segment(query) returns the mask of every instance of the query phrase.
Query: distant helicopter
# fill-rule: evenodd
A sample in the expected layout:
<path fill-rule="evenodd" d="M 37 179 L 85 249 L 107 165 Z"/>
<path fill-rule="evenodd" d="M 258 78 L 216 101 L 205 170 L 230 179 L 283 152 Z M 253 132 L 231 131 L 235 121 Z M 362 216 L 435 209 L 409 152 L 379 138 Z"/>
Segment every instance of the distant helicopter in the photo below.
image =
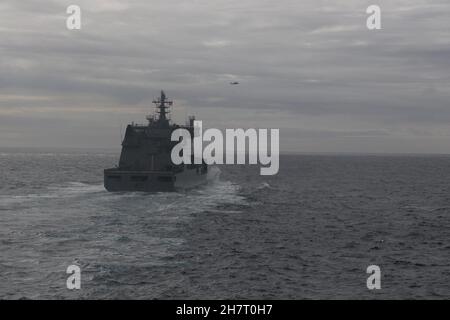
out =
<path fill-rule="evenodd" d="M 240 83 L 236 81 L 232 81 L 234 82 L 230 82 L 230 85 L 237 85 Z"/>

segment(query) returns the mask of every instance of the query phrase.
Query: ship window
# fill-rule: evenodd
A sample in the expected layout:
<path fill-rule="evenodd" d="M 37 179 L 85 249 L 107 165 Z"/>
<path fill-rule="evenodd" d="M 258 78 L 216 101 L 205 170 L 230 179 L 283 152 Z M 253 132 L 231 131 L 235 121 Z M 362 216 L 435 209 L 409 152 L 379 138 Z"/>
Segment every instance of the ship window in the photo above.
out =
<path fill-rule="evenodd" d="M 121 178 L 121 176 L 115 175 L 111 175 L 107 177 L 109 178 L 108 179 L 120 180 Z"/>
<path fill-rule="evenodd" d="M 159 181 L 164 182 L 172 182 L 172 177 L 170 176 L 160 176 L 156 179 Z"/>
<path fill-rule="evenodd" d="M 146 176 L 131 176 L 131 181 L 147 181 L 148 179 L 148 177 Z"/>

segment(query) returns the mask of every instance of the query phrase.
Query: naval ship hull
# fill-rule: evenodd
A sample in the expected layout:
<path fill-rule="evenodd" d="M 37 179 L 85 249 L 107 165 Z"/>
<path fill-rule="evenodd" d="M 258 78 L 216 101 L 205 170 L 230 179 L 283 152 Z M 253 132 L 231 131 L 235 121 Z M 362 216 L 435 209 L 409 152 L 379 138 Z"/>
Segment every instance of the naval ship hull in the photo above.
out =
<path fill-rule="evenodd" d="M 172 192 L 180 190 L 195 188 L 207 182 L 206 173 L 196 169 L 186 170 L 176 173 L 169 171 L 125 171 L 113 168 L 115 169 L 104 169 L 104 186 L 106 190 L 111 192 L 130 191 L 153 192 Z"/>
<path fill-rule="evenodd" d="M 148 125 L 140 125 L 132 123 L 127 126 L 122 144 L 122 148 L 119 163 L 115 168 L 104 169 L 104 186 L 107 191 L 132 191 L 155 192 L 167 192 L 196 187 L 206 182 L 208 167 L 204 160 L 200 163 L 192 156 L 192 164 L 176 164 L 172 163 L 171 150 L 180 142 L 172 141 L 172 134 L 175 130 L 180 129 L 187 131 L 193 140 L 196 134 L 194 128 L 195 117 L 191 116 L 188 123 L 183 126 L 171 123 L 168 117 L 169 108 L 174 102 L 167 99 L 166 94 L 162 91 L 159 99 L 152 102 L 157 106 L 157 113 L 152 116 L 147 116 Z"/>

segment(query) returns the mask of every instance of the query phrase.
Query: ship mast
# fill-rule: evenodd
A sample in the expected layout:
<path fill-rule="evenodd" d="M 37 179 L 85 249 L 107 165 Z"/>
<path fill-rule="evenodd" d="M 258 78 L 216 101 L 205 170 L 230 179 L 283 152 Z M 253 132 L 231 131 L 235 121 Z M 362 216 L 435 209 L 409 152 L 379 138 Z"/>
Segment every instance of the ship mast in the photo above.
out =
<path fill-rule="evenodd" d="M 159 124 L 164 125 L 168 125 L 168 122 L 167 115 L 169 112 L 168 108 L 173 105 L 173 101 L 169 100 L 168 101 L 164 91 L 162 89 L 161 91 L 161 95 L 158 99 L 153 101 L 153 102 L 158 110 L 157 112 L 159 115 L 158 120 L 157 120 Z"/>

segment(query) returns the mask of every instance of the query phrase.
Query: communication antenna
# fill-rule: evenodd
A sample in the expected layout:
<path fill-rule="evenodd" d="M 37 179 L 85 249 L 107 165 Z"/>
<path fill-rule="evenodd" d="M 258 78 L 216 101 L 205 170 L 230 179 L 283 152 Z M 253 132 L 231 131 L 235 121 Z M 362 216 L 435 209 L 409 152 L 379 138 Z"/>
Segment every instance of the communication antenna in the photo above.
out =
<path fill-rule="evenodd" d="M 153 101 L 154 105 L 155 104 L 158 111 L 157 112 L 159 115 L 158 122 L 161 124 L 168 124 L 168 119 L 167 115 L 170 113 L 169 108 L 169 107 L 173 105 L 173 101 L 169 100 L 168 101 L 164 91 L 162 89 L 161 91 L 161 95 L 158 99 Z"/>

